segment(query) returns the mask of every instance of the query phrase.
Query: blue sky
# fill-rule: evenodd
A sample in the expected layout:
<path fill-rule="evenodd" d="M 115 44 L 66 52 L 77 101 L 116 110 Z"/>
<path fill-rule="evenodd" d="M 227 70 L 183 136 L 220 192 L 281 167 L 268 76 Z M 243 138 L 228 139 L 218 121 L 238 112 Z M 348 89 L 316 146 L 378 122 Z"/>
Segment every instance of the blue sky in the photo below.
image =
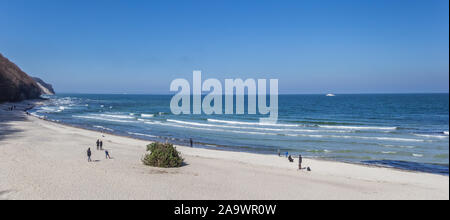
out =
<path fill-rule="evenodd" d="M 169 93 L 170 82 L 176 78 L 192 78 L 192 70 L 203 70 L 203 78 L 279 78 L 279 93 L 394 93 L 417 92 L 449 92 L 449 0 L 398 1 L 367 0 L 267 1 L 262 0 L 220 1 L 129 1 L 102 0 L 97 1 L 69 0 L 0 0 L 0 52 L 17 64 L 30 75 L 38 76 L 53 84 L 58 92 L 101 93 Z"/>

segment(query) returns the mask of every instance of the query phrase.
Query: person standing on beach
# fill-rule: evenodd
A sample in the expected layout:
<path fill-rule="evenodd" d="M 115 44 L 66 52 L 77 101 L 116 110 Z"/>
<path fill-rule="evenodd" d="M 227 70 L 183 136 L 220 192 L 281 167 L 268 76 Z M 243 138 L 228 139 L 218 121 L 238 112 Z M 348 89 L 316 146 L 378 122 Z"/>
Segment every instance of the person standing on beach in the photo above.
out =
<path fill-rule="evenodd" d="M 101 139 L 99 145 L 100 143 L 100 150 L 103 150 L 103 141 Z"/>
<path fill-rule="evenodd" d="M 105 153 L 106 159 L 111 159 L 110 154 L 109 156 L 109 151 L 107 150 L 105 150 Z"/>
<path fill-rule="evenodd" d="M 299 155 L 299 170 L 303 169 L 302 168 L 302 157 L 300 153 Z"/>
<path fill-rule="evenodd" d="M 88 148 L 87 153 L 88 158 L 88 162 L 91 162 L 91 157 L 92 153 L 90 148 Z"/>
<path fill-rule="evenodd" d="M 190 146 L 192 149 L 193 145 L 193 140 L 194 139 L 190 138 Z"/>
<path fill-rule="evenodd" d="M 96 143 L 97 149 L 97 150 L 101 149 L 99 148 L 100 146 L 100 140 L 98 139 Z"/>
<path fill-rule="evenodd" d="M 279 157 L 281 156 L 281 152 L 279 148 L 278 148 L 277 152 Z"/>

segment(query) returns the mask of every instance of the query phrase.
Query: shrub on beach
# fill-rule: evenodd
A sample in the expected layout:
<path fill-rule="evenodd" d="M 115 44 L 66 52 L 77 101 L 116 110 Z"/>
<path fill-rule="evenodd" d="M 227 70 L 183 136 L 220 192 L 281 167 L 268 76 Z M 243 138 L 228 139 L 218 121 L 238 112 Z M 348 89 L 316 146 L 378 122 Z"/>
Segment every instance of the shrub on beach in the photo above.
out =
<path fill-rule="evenodd" d="M 181 167 L 183 162 L 183 159 L 180 154 L 173 145 L 168 143 L 164 144 L 159 142 L 155 142 L 147 146 L 147 151 L 151 152 L 147 154 L 146 154 L 142 160 L 142 161 L 145 165 L 166 168 Z"/>

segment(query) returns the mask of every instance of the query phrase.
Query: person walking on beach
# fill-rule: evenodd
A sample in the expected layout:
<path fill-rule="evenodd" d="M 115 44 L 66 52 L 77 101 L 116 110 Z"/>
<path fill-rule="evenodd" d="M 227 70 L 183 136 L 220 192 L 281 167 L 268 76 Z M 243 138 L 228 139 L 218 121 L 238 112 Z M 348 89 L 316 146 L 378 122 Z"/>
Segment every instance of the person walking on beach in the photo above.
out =
<path fill-rule="evenodd" d="M 299 155 L 299 170 L 303 169 L 302 168 L 302 157 L 300 153 Z"/>
<path fill-rule="evenodd" d="M 90 148 L 88 148 L 87 153 L 88 158 L 88 162 L 91 162 L 91 157 L 92 153 Z"/>
<path fill-rule="evenodd" d="M 193 145 L 193 140 L 194 139 L 190 138 L 190 146 L 192 149 Z"/>
<path fill-rule="evenodd" d="M 109 156 L 109 151 L 107 150 L 105 150 L 105 153 L 106 159 L 111 159 L 110 154 Z"/>
<path fill-rule="evenodd" d="M 97 149 L 98 151 L 100 148 L 100 140 L 98 139 L 96 143 Z"/>
<path fill-rule="evenodd" d="M 99 145 L 100 143 L 100 150 L 103 150 L 103 141 L 101 139 Z"/>
<path fill-rule="evenodd" d="M 279 158 L 281 156 L 281 152 L 279 148 L 278 147 L 277 151 Z"/>

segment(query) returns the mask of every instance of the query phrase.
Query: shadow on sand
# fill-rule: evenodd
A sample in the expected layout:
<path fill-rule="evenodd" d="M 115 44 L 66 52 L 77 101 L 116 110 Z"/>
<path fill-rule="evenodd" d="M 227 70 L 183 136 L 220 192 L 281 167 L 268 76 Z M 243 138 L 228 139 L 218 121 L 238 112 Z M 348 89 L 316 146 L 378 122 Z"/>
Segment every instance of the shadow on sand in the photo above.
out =
<path fill-rule="evenodd" d="M 14 128 L 12 128 L 11 123 L 15 122 L 16 121 L 25 121 L 28 119 L 27 118 L 23 111 L 18 110 L 12 111 L 5 111 L 2 109 L 0 109 L 0 141 L 4 139 L 8 136 L 19 132 L 23 132 L 23 130 Z"/>

